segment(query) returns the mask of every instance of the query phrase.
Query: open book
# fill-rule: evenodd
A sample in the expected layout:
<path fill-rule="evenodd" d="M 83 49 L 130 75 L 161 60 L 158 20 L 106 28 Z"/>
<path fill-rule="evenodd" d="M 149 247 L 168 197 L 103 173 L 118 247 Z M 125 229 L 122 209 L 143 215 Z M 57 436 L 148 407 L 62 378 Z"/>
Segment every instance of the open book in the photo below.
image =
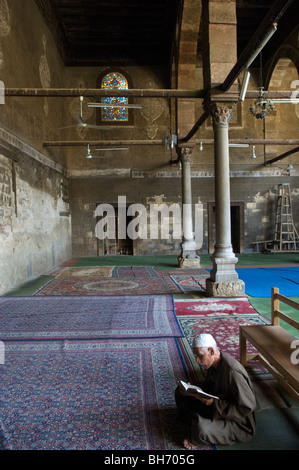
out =
<path fill-rule="evenodd" d="M 191 395 L 195 395 L 200 396 L 204 398 L 210 398 L 219 399 L 219 397 L 209 394 L 205 392 L 199 387 L 194 385 L 190 385 L 185 382 L 181 380 L 178 382 L 185 392 Z"/>

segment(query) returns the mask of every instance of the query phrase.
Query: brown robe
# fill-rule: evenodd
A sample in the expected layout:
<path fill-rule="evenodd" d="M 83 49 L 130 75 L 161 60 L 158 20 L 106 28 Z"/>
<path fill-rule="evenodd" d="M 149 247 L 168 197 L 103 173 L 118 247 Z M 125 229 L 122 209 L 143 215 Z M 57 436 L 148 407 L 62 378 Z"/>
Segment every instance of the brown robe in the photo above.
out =
<path fill-rule="evenodd" d="M 249 440 L 254 436 L 256 427 L 256 403 L 255 394 L 251 383 L 247 373 L 243 366 L 235 359 L 227 353 L 221 352 L 221 358 L 216 367 L 212 366 L 207 370 L 207 374 L 204 382 L 201 386 L 203 390 L 219 397 L 219 401 L 214 399 L 213 404 L 209 406 L 204 404 L 195 398 L 182 395 L 177 387 L 176 394 L 176 401 L 181 417 L 186 418 L 190 425 L 190 436 L 188 436 L 192 443 L 197 444 L 208 444 L 231 445 L 237 442 L 244 442 Z"/>

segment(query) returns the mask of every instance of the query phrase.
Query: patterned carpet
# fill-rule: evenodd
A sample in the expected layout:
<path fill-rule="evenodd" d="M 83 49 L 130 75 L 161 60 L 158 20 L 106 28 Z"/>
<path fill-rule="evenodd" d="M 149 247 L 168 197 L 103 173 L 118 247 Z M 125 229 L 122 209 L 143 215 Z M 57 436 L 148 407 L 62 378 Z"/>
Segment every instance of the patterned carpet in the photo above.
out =
<path fill-rule="evenodd" d="M 185 315 L 178 317 L 183 334 L 183 338 L 178 340 L 180 344 L 187 364 L 191 372 L 192 376 L 196 377 L 196 372 L 198 368 L 192 352 L 192 341 L 195 336 L 201 333 L 208 333 L 212 334 L 221 350 L 230 354 L 239 361 L 239 325 L 261 324 L 262 325 L 270 323 L 268 319 L 256 313 L 257 314 L 244 314 L 238 315 L 234 314 L 225 317 L 216 315 L 208 317 L 202 315 L 190 316 Z M 257 361 L 251 361 L 248 365 L 247 369 L 253 380 L 258 379 L 265 378 L 268 374 L 265 368 Z M 247 349 L 248 353 L 253 353 L 258 352 L 249 344 Z"/>
<path fill-rule="evenodd" d="M 205 270 L 201 269 L 197 274 L 172 274 L 170 277 L 183 293 L 187 293 L 194 292 L 201 294 L 205 294 L 206 284 L 206 280 L 209 276 L 209 273 Z"/>
<path fill-rule="evenodd" d="M 106 278 L 97 279 L 93 277 L 77 278 L 57 277 L 46 284 L 43 288 L 38 291 L 36 295 L 63 295 L 67 296 L 78 295 L 112 295 L 119 294 L 127 295 L 162 294 L 173 294 L 181 292 L 179 288 L 171 279 L 169 276 L 149 276 L 151 277 L 123 278 L 125 277 L 111 278 Z"/>
<path fill-rule="evenodd" d="M 114 267 L 113 271 L 112 272 L 112 277 L 119 277 L 134 278 L 155 277 L 159 276 L 159 275 L 156 270 L 152 267 L 146 267 L 148 266 L 143 267 L 139 266 L 124 266 L 120 267 Z"/>
<path fill-rule="evenodd" d="M 26 297 L 0 297 L 1 339 L 5 340 L 5 365 L 0 367 L 1 382 L 0 449 L 144 450 L 180 450 L 186 430 L 177 420 L 174 392 L 178 379 L 193 380 L 200 378 L 201 372 L 194 360 L 191 346 L 193 337 L 200 332 L 208 332 L 214 335 L 221 349 L 239 359 L 239 325 L 244 324 L 264 324 L 270 322 L 265 316 L 258 314 L 245 297 L 225 298 L 205 298 L 205 283 L 208 273 L 205 269 L 189 270 L 171 268 L 158 271 L 150 266 L 141 266 L 113 265 L 115 259 L 111 260 L 111 266 L 99 266 L 97 258 L 85 266 L 83 260 L 65 263 L 43 277 L 42 282 L 30 294 Z M 258 362 L 254 361 L 247 368 L 256 388 L 259 406 L 266 412 L 293 406 L 282 398 L 280 388 L 274 396 L 273 378 Z M 275 422 L 285 430 L 285 422 L 281 418 Z M 267 449 L 268 439 L 263 437 L 264 441 L 260 448 Z M 275 438 L 269 448 L 276 449 Z M 266 396 L 265 389 L 270 390 L 270 399 Z M 215 449 L 207 445 L 203 450 Z M 255 352 L 249 345 L 248 352 Z M 270 433 L 265 427 L 265 436 Z"/>
<path fill-rule="evenodd" d="M 136 450 L 177 450 L 183 436 L 178 436 L 178 427 L 176 422 L 176 435 L 173 435 L 174 390 L 178 380 L 184 377 L 181 359 L 175 341 L 167 338 L 154 338 L 141 340 L 87 341 L 58 342 L 54 341 L 18 342 L 6 343 L 6 367 L 1 368 L 1 395 L 0 448 L 19 450 L 101 450 L 105 449 Z"/>
<path fill-rule="evenodd" d="M 257 314 L 256 310 L 251 305 L 246 297 L 237 297 L 233 298 L 203 298 L 199 300 L 193 299 L 175 300 L 175 311 L 178 316 L 187 315 L 202 315 L 207 317 L 216 316 L 227 316 L 235 314 Z"/>
<path fill-rule="evenodd" d="M 55 273 L 57 278 L 83 278 L 87 277 L 92 278 L 108 278 L 112 276 L 113 268 L 109 266 L 107 267 L 68 267 L 60 270 Z"/>
<path fill-rule="evenodd" d="M 141 296 L 91 296 L 82 297 L 78 296 L 70 297 L 61 296 L 7 297 L 0 298 L 0 312 L 1 340 L 32 339 L 95 339 L 118 338 L 179 337 L 181 333 L 174 311 L 172 295 L 143 295 Z"/>
<path fill-rule="evenodd" d="M 93 278 L 101 278 L 120 277 L 133 278 L 158 276 L 158 274 L 153 267 L 128 266 L 124 266 L 120 267 L 116 266 L 106 266 L 90 267 L 66 267 L 53 271 L 53 274 L 60 278 L 86 278 L 84 277 Z"/>

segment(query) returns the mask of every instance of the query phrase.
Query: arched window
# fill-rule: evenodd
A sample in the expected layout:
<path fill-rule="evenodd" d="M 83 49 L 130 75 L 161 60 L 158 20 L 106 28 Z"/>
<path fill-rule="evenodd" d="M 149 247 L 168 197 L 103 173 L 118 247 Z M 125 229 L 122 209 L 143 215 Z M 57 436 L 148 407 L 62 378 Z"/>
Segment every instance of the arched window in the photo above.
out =
<path fill-rule="evenodd" d="M 113 125 L 114 124 L 120 125 L 127 124 L 131 124 L 132 119 L 128 108 L 125 106 L 129 104 L 129 97 L 113 97 L 113 92 L 111 97 L 105 97 L 101 98 L 101 102 L 108 106 L 100 107 L 98 118 L 100 122 Z M 122 90 L 129 88 L 129 80 L 127 76 L 120 71 L 111 70 L 111 71 L 105 73 L 98 79 L 98 85 L 101 89 Z"/>

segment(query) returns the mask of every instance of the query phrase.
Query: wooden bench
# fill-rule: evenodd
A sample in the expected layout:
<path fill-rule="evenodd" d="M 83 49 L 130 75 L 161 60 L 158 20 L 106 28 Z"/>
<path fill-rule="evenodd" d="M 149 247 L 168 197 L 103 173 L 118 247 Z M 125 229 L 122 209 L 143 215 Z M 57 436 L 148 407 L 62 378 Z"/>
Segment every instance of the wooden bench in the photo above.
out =
<path fill-rule="evenodd" d="M 278 325 L 280 319 L 286 322 L 296 329 L 299 329 L 299 323 L 279 310 L 279 305 L 280 301 L 299 311 L 299 303 L 279 294 L 279 288 L 272 288 L 271 295 L 271 324 L 267 325 L 260 325 L 240 326 L 240 362 L 244 367 L 248 360 L 258 359 L 290 394 L 294 399 L 299 400 L 299 339 L 298 339 Z M 258 354 L 247 354 L 246 345 L 247 340 L 257 349 Z"/>
<path fill-rule="evenodd" d="M 274 241 L 272 240 L 265 240 L 261 241 L 257 241 L 250 243 L 255 246 L 255 249 L 258 254 L 260 251 L 260 245 L 261 247 L 261 252 L 264 253 L 269 252 L 273 249 Z"/>
<path fill-rule="evenodd" d="M 273 253 L 282 251 L 279 248 L 279 241 L 275 240 L 265 240 L 263 241 L 257 241 L 250 243 L 253 245 L 255 245 L 256 252 L 259 253 L 260 251 L 263 253 Z M 287 252 L 291 252 L 293 250 L 286 250 Z M 261 249 L 260 248 L 261 245 Z"/>

